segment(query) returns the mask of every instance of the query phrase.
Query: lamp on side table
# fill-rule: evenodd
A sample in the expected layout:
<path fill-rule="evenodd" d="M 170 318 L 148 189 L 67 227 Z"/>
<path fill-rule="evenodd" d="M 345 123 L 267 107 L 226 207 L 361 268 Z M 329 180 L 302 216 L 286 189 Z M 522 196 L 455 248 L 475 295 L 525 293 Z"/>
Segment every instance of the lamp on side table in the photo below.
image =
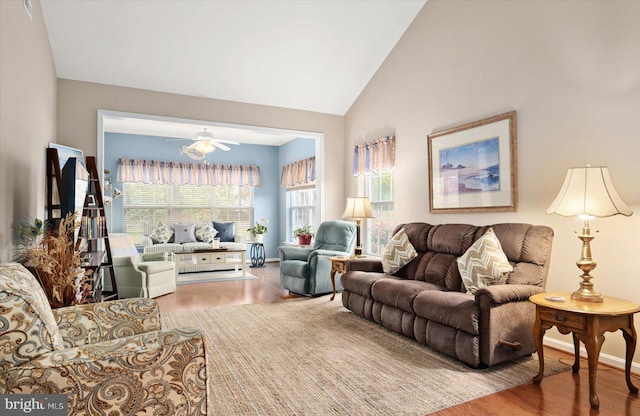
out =
<path fill-rule="evenodd" d="M 562 216 L 577 216 L 582 223 L 580 233 L 577 237 L 583 242 L 581 256 L 576 264 L 583 273 L 580 277 L 583 279 L 578 290 L 572 293 L 571 299 L 587 302 L 600 303 L 605 299 L 593 289 L 590 272 L 598 265 L 592 258 L 590 243 L 596 236 L 592 233 L 592 222 L 595 217 L 607 217 L 620 214 L 627 216 L 632 215 L 632 211 L 622 200 L 612 184 L 607 167 L 594 167 L 587 165 L 583 167 L 569 168 L 564 183 L 558 195 L 546 212 L 548 214 L 555 213 Z"/>
<path fill-rule="evenodd" d="M 369 198 L 365 197 L 351 197 L 347 199 L 347 204 L 344 212 L 342 216 L 343 219 L 355 219 L 357 228 L 357 238 L 355 250 L 355 256 L 362 256 L 361 237 L 361 219 L 374 218 L 373 211 L 370 204 Z"/>

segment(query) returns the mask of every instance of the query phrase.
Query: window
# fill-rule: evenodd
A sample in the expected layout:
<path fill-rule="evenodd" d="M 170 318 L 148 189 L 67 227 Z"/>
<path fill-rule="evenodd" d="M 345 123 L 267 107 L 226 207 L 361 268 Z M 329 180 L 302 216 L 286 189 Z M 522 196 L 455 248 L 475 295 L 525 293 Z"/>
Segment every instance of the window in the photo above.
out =
<path fill-rule="evenodd" d="M 295 229 L 305 225 L 315 225 L 316 191 L 315 186 L 314 188 L 305 188 L 289 189 L 287 190 L 288 218 L 291 229 L 288 232 L 289 237 Z"/>
<path fill-rule="evenodd" d="M 375 217 L 367 220 L 367 230 L 366 245 L 365 249 L 371 254 L 380 255 L 383 249 L 390 239 L 394 228 L 393 215 L 394 211 L 393 194 L 393 171 L 389 170 L 378 173 L 372 172 L 366 176 L 366 189 Z"/>
<path fill-rule="evenodd" d="M 248 239 L 247 228 L 251 226 L 254 212 L 253 201 L 253 187 L 232 185 L 207 186 L 168 184 L 148 184 L 135 182 L 125 182 L 123 186 L 123 220 L 124 232 L 131 235 L 135 241 L 139 241 L 143 235 L 143 223 L 172 222 L 207 222 L 213 220 L 220 222 L 236 222 L 238 234 Z"/>

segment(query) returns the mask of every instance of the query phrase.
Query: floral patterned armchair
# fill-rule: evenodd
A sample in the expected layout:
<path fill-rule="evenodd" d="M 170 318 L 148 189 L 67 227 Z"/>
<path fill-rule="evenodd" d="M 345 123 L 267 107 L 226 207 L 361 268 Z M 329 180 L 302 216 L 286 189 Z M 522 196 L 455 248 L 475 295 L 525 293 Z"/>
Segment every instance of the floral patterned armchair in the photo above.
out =
<path fill-rule="evenodd" d="M 138 298 L 68 307 L 52 310 L 42 289 L 32 274 L 18 263 L 2 263 L 0 267 L 0 394 L 66 394 L 68 398 L 68 412 L 73 415 L 104 414 L 207 415 L 207 376 L 204 340 L 200 331 L 189 328 L 162 330 L 158 304 L 152 299 Z"/>

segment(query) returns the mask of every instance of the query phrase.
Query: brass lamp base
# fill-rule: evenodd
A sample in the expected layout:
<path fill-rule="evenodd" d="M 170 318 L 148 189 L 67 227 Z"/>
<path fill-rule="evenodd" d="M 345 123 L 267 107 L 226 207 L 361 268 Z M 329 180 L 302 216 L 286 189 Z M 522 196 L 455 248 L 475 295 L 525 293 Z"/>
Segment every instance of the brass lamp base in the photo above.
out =
<path fill-rule="evenodd" d="M 587 289 L 580 287 L 582 288 L 572 293 L 571 298 L 575 300 L 586 302 L 596 303 L 600 303 L 604 302 L 603 296 L 599 293 L 591 289 Z"/>
<path fill-rule="evenodd" d="M 604 300 L 601 294 L 593 290 L 593 284 L 590 280 L 594 277 L 589 274 L 598 265 L 592 258 L 591 253 L 590 242 L 595 238 L 591 233 L 590 227 L 587 225 L 583 228 L 583 232 L 578 237 L 583 243 L 580 260 L 576 262 L 577 267 L 584 273 L 580 276 L 583 280 L 580 284 L 580 289 L 572 293 L 571 298 L 579 301 L 597 303 L 602 303 Z"/>

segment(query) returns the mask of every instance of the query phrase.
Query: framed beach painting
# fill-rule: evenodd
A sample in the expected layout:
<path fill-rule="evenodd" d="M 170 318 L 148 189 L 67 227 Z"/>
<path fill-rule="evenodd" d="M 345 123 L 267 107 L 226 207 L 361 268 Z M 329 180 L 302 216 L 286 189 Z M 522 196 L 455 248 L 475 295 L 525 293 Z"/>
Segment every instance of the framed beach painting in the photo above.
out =
<path fill-rule="evenodd" d="M 516 112 L 514 111 L 448 129 L 428 135 L 429 187 L 429 195 L 430 211 L 434 213 L 473 212 L 497 212 L 516 211 L 518 206 L 517 151 L 517 129 Z"/>

